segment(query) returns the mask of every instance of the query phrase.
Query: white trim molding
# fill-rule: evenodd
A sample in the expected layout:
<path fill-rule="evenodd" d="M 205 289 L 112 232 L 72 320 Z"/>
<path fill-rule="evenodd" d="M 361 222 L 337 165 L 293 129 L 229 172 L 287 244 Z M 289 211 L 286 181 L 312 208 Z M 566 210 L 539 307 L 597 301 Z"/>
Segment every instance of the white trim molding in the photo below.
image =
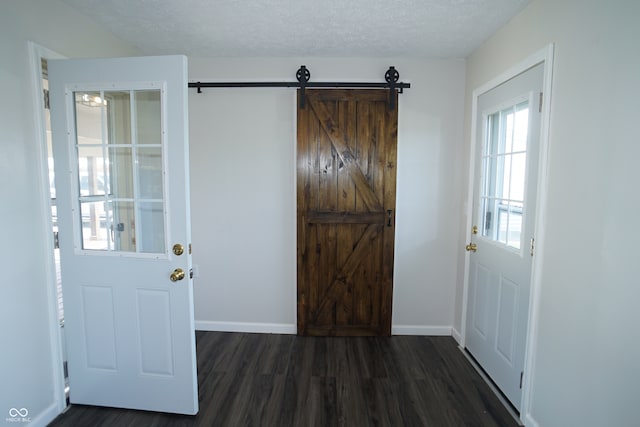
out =
<path fill-rule="evenodd" d="M 46 148 L 46 125 L 45 121 L 42 76 L 42 59 L 65 59 L 62 55 L 30 41 L 27 45 L 30 64 L 34 134 L 38 153 L 38 171 L 40 184 L 38 190 L 41 207 L 41 233 L 44 238 L 43 244 L 46 252 L 46 285 L 48 309 L 49 343 L 52 363 L 51 370 L 54 385 L 53 394 L 53 404 L 48 407 L 40 414 L 35 414 L 31 425 L 45 425 L 53 420 L 59 414 L 63 412 L 66 406 L 62 333 L 58 317 L 58 302 L 56 272 L 54 256 L 54 247 L 51 217 L 51 200 L 49 191 L 48 156 Z"/>
<path fill-rule="evenodd" d="M 540 157 L 538 175 L 538 192 L 535 227 L 536 233 L 536 255 L 533 260 L 531 279 L 531 293 L 529 307 L 529 314 L 525 353 L 525 359 L 523 379 L 523 390 L 521 410 L 521 418 L 527 426 L 538 426 L 531 413 L 532 401 L 532 392 L 535 376 L 535 359 L 537 352 L 538 327 L 540 314 L 540 296 L 542 284 L 541 278 L 543 265 L 543 256 L 546 242 L 545 235 L 548 199 L 549 180 L 548 175 L 550 136 L 550 127 L 552 104 L 552 91 L 555 47 L 553 43 L 538 54 L 544 57 L 545 66 L 544 71 L 543 90 L 544 94 L 540 138 Z"/>
<path fill-rule="evenodd" d="M 195 320 L 195 330 L 208 331 L 231 332 L 260 333 L 283 334 L 297 334 L 297 329 L 295 324 L 256 323 L 246 322 L 233 322 L 211 321 L 199 321 Z"/>
<path fill-rule="evenodd" d="M 544 95 L 540 136 L 540 146 L 535 226 L 536 234 L 536 255 L 533 260 L 532 266 L 528 324 L 526 340 L 522 394 L 522 402 L 520 410 L 520 419 L 528 426 L 538 426 L 530 413 L 531 403 L 531 391 L 533 387 L 538 326 L 541 282 L 542 258 L 545 243 L 544 234 L 546 219 L 548 192 L 548 159 L 551 110 L 554 45 L 550 44 L 486 83 L 474 90 L 472 96 L 471 129 L 468 190 L 467 197 L 467 218 L 466 241 L 470 241 L 471 235 L 473 200 L 473 191 L 475 172 L 475 155 L 477 148 L 476 136 L 478 99 L 481 95 L 539 64 L 544 63 L 543 91 Z M 469 255 L 467 252 L 464 263 L 463 294 L 461 316 L 461 331 L 452 331 L 453 338 L 459 337 L 458 342 L 463 350 L 465 346 L 469 287 L 468 277 L 469 273 Z"/>
<path fill-rule="evenodd" d="M 527 413 L 524 417 L 524 425 L 527 427 L 540 427 L 540 425 L 533 417 L 530 413 Z"/>
<path fill-rule="evenodd" d="M 260 333 L 285 334 L 297 334 L 297 328 L 295 324 L 284 324 L 266 323 L 244 322 L 206 321 L 201 321 L 195 320 L 195 330 L 206 331 L 231 332 Z M 392 335 L 438 336 L 452 336 L 453 327 L 449 326 L 434 326 L 412 325 L 398 325 L 392 327 Z M 459 340 L 454 336 L 458 342 Z"/>
<path fill-rule="evenodd" d="M 434 326 L 412 325 L 396 325 L 392 327 L 392 335 L 406 335 L 429 336 L 452 336 L 452 326 Z"/>
<path fill-rule="evenodd" d="M 60 413 L 65 412 L 59 409 L 59 405 L 55 402 L 54 402 L 36 415 L 35 417 L 31 418 L 31 420 L 28 424 L 29 427 L 44 427 L 50 424 Z M 16 423 L 13 425 L 22 425 L 22 423 Z"/>
<path fill-rule="evenodd" d="M 460 331 L 458 331 L 454 326 L 451 331 L 451 336 L 455 339 L 458 344 L 462 346 L 462 335 Z"/>

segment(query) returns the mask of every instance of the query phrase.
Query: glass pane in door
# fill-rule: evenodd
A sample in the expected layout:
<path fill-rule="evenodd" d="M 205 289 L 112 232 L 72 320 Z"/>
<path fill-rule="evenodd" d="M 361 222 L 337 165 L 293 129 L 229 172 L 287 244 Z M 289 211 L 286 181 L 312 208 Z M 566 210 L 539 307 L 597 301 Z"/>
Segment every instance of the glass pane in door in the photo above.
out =
<path fill-rule="evenodd" d="M 88 250 L 133 253 L 165 253 L 167 245 L 165 241 L 166 219 L 164 205 L 164 189 L 161 92 L 157 90 L 126 91 L 91 91 L 75 93 L 76 144 L 80 236 L 83 250 Z"/>
<path fill-rule="evenodd" d="M 160 91 L 155 90 L 153 91 L 135 91 L 136 114 L 137 124 L 136 130 L 137 132 L 136 137 L 138 144 L 161 144 L 161 104 Z"/>
<path fill-rule="evenodd" d="M 482 226 L 482 236 L 516 249 L 521 247 L 522 214 L 525 201 L 525 191 L 528 125 L 529 112 L 527 100 L 499 110 L 487 116 L 485 126 L 485 137 L 483 147 L 482 165 L 483 169 L 480 200 L 480 215 L 479 222 Z"/>

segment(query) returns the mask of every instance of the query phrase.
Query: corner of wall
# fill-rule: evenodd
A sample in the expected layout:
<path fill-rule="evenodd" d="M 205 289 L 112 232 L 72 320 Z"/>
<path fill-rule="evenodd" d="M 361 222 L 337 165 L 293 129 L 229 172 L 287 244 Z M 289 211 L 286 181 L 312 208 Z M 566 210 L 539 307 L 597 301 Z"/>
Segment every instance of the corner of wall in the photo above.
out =
<path fill-rule="evenodd" d="M 527 427 L 537 427 L 541 426 L 539 424 L 533 417 L 530 413 L 527 413 L 524 417 L 524 425 Z"/>
<path fill-rule="evenodd" d="M 451 336 L 455 339 L 457 343 L 461 346 L 463 345 L 462 340 L 462 335 L 460 331 L 458 331 L 454 326 L 451 331 Z"/>

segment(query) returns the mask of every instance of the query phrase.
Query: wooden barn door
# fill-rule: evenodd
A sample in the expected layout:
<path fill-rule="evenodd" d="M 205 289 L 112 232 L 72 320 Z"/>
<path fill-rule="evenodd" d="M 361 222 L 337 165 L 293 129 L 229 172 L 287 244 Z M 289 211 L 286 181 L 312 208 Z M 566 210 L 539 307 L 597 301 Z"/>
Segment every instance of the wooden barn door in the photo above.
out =
<path fill-rule="evenodd" d="M 338 336 L 391 335 L 392 288 L 394 248 L 397 129 L 397 109 L 388 109 L 389 92 L 385 90 L 306 90 L 306 108 L 298 108 L 297 175 L 298 335 Z"/>

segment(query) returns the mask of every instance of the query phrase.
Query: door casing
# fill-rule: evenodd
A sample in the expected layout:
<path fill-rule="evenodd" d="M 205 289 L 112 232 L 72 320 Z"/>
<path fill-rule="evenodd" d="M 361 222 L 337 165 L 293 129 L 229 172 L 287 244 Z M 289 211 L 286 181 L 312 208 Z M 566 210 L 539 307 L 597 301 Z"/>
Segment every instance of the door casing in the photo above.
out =
<path fill-rule="evenodd" d="M 503 73 L 474 90 L 472 96 L 471 140 L 469 156 L 469 176 L 467 196 L 466 229 L 464 234 L 465 242 L 471 241 L 473 223 L 474 219 L 472 215 L 475 177 L 475 156 L 482 142 L 476 139 L 478 99 L 481 95 L 522 73 L 533 66 L 544 63 L 543 91 L 543 104 L 541 120 L 537 192 L 537 203 L 535 215 L 536 247 L 532 267 L 527 329 L 520 420 L 526 423 L 530 421 L 531 391 L 537 342 L 536 338 L 539 313 L 539 305 L 541 282 L 542 254 L 544 253 L 546 216 L 547 212 L 549 132 L 551 110 L 554 45 L 551 44 L 513 66 Z M 470 256 L 468 251 L 465 255 L 461 317 L 460 346 L 464 351 L 466 336 L 466 327 L 469 292 L 469 282 Z"/>
<path fill-rule="evenodd" d="M 47 315 L 48 320 L 50 353 L 52 358 L 52 375 L 54 384 L 53 395 L 54 405 L 46 410 L 39 418 L 44 420 L 51 421 L 66 408 L 65 384 L 63 346 L 63 339 L 58 317 L 57 287 L 54 254 L 54 245 L 52 229 L 51 208 L 51 200 L 49 190 L 48 162 L 46 148 L 46 128 L 44 112 L 41 59 L 67 59 L 63 55 L 30 41 L 28 45 L 31 77 L 34 136 L 39 163 L 38 167 L 39 179 L 38 197 L 41 201 L 40 216 L 41 220 L 39 225 L 42 231 L 42 238 L 43 250 L 47 251 L 46 264 L 43 268 L 46 272 L 47 304 L 49 311 Z"/>

